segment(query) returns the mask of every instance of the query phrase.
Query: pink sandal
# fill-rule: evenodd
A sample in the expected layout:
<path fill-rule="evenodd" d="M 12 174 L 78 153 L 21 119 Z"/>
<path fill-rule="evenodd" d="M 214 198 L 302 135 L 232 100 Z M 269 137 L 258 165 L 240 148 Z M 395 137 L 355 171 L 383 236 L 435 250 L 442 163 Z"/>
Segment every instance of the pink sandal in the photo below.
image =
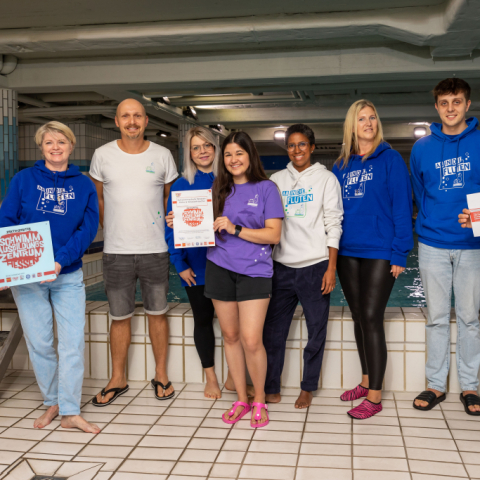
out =
<path fill-rule="evenodd" d="M 248 413 L 250 412 L 251 408 L 251 406 L 247 403 L 239 401 L 237 401 L 232 404 L 232 409 L 228 412 L 228 416 L 230 417 L 234 415 L 238 406 L 243 406 L 244 408 L 243 410 L 239 416 L 233 420 L 227 419 L 224 414 L 226 413 L 222 414 L 222 419 L 224 423 L 230 424 L 234 424 L 236 423 Z"/>
<path fill-rule="evenodd" d="M 252 414 L 252 418 L 251 420 L 260 420 L 261 418 L 261 409 L 264 408 L 266 412 L 267 418 L 267 419 L 264 423 L 258 424 L 253 424 L 252 421 L 250 422 L 252 428 L 260 428 L 265 426 L 269 424 L 268 408 L 267 404 L 263 404 L 258 402 L 252 402 L 251 404 Z M 255 405 L 257 408 L 257 413 L 253 416 L 253 412 Z"/>

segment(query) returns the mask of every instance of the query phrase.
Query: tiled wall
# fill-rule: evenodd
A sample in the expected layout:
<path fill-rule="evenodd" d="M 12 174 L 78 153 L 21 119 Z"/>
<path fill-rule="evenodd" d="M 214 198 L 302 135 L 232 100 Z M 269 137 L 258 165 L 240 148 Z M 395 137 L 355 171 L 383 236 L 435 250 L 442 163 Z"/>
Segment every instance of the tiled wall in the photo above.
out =
<path fill-rule="evenodd" d="M 120 133 L 107 129 L 88 124 L 68 123 L 67 125 L 72 129 L 77 139 L 77 143 L 75 148 L 70 157 L 70 162 L 80 167 L 82 171 L 88 172 L 90 163 L 95 149 L 107 143 L 120 138 Z M 36 131 L 40 125 L 20 125 L 19 130 L 19 153 L 20 169 L 32 166 L 35 162 L 41 158 L 40 152 L 33 139 Z"/>
<path fill-rule="evenodd" d="M 17 97 L 16 91 L 9 89 L 0 89 L 0 199 L 3 199 L 7 192 L 10 181 L 18 170 L 19 166 L 18 137 Z"/>
<path fill-rule="evenodd" d="M 387 390 L 419 392 L 425 388 L 424 366 L 426 358 L 425 335 L 426 308 L 387 308 L 385 323 L 388 352 L 388 360 L 385 384 Z M 320 388 L 351 388 L 358 384 L 361 378 L 361 370 L 355 343 L 351 315 L 348 307 L 331 307 L 326 348 L 320 383 Z M 175 382 L 204 382 L 203 372 L 193 341 L 193 317 L 189 304 L 170 304 L 170 310 L 167 315 L 170 327 L 170 342 L 168 364 L 169 378 Z M 111 373 L 109 346 L 109 305 L 105 302 L 89 302 L 86 309 L 86 327 L 85 374 L 86 378 L 107 379 Z M 128 376 L 129 380 L 148 380 L 154 377 L 154 359 L 148 335 L 148 321 L 142 307 L 137 307 L 132 322 L 132 344 L 129 351 Z M 302 371 L 302 353 L 307 341 L 307 330 L 301 307 L 297 307 L 289 334 L 282 386 L 299 387 Z M 459 392 L 455 357 L 456 343 L 456 332 L 455 315 L 452 311 L 451 328 L 451 367 L 448 387 L 450 392 Z M 226 379 L 227 371 L 222 338 L 217 318 L 215 319 L 216 351 L 216 370 L 219 378 Z M 23 339 L 13 359 L 11 369 L 32 369 Z M 17 313 L 3 310 L 1 320 L 3 330 L 8 330 Z"/>

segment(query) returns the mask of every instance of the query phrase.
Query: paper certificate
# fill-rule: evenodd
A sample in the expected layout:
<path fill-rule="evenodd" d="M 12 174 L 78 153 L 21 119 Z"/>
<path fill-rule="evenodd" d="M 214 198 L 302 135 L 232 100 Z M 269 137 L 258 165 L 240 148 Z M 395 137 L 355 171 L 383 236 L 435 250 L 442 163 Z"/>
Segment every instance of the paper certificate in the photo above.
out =
<path fill-rule="evenodd" d="M 214 220 L 211 190 L 192 190 L 190 191 L 176 191 L 172 192 L 172 205 L 174 216 L 173 226 L 174 232 L 174 240 L 175 248 L 190 248 L 204 246 L 215 246 L 215 237 L 213 227 Z"/>
<path fill-rule="evenodd" d="M 480 192 L 475 194 L 468 194 L 467 197 L 468 208 L 471 212 L 470 215 L 472 223 L 473 233 L 475 237 L 480 237 Z"/>
<path fill-rule="evenodd" d="M 54 256 L 49 221 L 43 222 L 0 228 L 0 287 L 13 286 L 43 281 L 56 278 Z"/>

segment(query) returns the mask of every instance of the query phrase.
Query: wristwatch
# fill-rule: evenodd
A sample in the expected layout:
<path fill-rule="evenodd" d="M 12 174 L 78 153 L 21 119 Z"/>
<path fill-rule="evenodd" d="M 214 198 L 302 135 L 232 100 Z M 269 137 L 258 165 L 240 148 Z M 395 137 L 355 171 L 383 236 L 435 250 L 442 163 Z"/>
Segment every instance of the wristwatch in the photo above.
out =
<path fill-rule="evenodd" d="M 239 236 L 240 232 L 241 232 L 243 227 L 239 225 L 235 225 L 235 231 L 234 235 L 237 237 Z"/>

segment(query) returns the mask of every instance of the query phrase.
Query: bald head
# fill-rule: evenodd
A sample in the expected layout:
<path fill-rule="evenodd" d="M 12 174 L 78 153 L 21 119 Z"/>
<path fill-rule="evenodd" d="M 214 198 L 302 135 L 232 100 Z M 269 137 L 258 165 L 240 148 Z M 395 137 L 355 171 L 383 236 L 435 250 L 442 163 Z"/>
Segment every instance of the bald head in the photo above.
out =
<path fill-rule="evenodd" d="M 144 106 L 138 101 L 134 99 L 125 99 L 124 101 L 120 102 L 118 106 L 117 105 L 116 116 L 119 118 L 123 110 L 132 111 L 137 111 L 142 112 L 145 117 L 146 115 L 146 111 Z"/>
<path fill-rule="evenodd" d="M 140 138 L 143 139 L 144 133 L 148 123 L 148 118 L 144 106 L 138 101 L 134 99 L 126 99 L 119 104 L 117 108 L 115 120 L 117 126 L 120 130 L 123 140 L 136 140 Z"/>

